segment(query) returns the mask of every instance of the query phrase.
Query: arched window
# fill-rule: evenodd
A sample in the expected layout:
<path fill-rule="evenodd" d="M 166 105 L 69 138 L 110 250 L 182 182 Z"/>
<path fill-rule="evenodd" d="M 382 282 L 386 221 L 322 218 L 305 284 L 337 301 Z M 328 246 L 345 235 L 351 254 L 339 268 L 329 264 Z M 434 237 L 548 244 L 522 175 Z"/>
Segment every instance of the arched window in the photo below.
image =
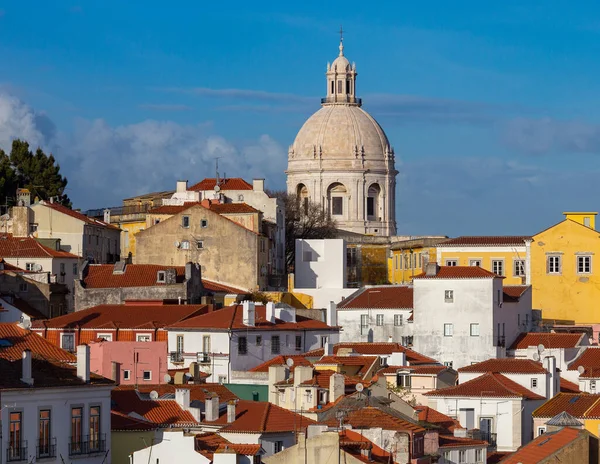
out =
<path fill-rule="evenodd" d="M 346 82 L 346 93 L 349 95 L 351 95 L 351 82 L 352 81 L 348 80 Z"/>
<path fill-rule="evenodd" d="M 335 87 L 334 87 L 335 85 L 333 79 L 331 82 L 331 94 L 333 95 L 335 92 Z"/>
<path fill-rule="evenodd" d="M 367 199 L 367 210 L 366 212 L 368 220 L 379 220 L 380 216 L 379 211 L 379 199 L 381 192 L 381 187 L 376 183 L 370 186 L 368 190 Z"/>
<path fill-rule="evenodd" d="M 343 216 L 345 213 L 345 199 L 347 191 L 344 185 L 340 183 L 333 183 L 328 189 L 328 195 L 329 211 L 332 216 Z"/>
<path fill-rule="evenodd" d="M 297 198 L 299 203 L 299 207 L 302 208 L 304 214 L 308 216 L 309 200 L 309 193 L 307 187 L 303 184 L 298 184 L 296 191 Z"/>

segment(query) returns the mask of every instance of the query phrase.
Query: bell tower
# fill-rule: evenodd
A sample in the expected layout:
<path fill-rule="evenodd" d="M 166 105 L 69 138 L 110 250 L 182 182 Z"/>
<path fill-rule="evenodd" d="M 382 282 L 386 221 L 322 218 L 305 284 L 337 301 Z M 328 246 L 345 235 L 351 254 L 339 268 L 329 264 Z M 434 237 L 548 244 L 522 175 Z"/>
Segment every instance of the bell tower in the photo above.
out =
<path fill-rule="evenodd" d="M 327 62 L 327 70 L 326 74 L 327 84 L 327 96 L 321 100 L 322 105 L 340 104 L 344 104 L 356 106 L 361 106 L 361 100 L 356 97 L 356 77 L 357 75 L 355 62 L 351 64 L 344 55 L 343 34 L 343 29 L 340 29 L 340 36 L 339 55 L 331 64 Z"/>

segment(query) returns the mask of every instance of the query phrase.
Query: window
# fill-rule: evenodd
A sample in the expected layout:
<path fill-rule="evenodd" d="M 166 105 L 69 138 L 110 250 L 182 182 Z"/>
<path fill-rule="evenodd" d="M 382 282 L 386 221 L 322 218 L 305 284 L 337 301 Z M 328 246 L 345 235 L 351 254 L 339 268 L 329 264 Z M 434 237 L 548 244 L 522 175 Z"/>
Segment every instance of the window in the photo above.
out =
<path fill-rule="evenodd" d="M 256 337 L 256 346 L 262 346 L 262 336 L 258 335 Z"/>
<path fill-rule="evenodd" d="M 459 458 L 458 462 L 461 463 L 466 463 L 466 451 L 464 450 L 459 450 Z"/>
<path fill-rule="evenodd" d="M 25 459 L 25 450 L 22 449 L 22 412 L 11 412 L 9 416 L 9 429 L 8 458 L 9 461 L 19 461 Z"/>
<path fill-rule="evenodd" d="M 504 274 L 504 261 L 502 260 L 492 260 L 492 272 L 499 276 L 503 276 Z"/>
<path fill-rule="evenodd" d="M 164 271 L 158 271 L 157 274 L 157 283 L 165 283 L 166 281 L 166 272 Z"/>
<path fill-rule="evenodd" d="M 35 263 L 26 263 L 25 268 L 28 271 L 34 271 L 35 269 Z"/>
<path fill-rule="evenodd" d="M 247 353 L 247 337 L 245 336 L 240 336 L 238 339 L 238 355 L 246 355 Z"/>
<path fill-rule="evenodd" d="M 160 219 L 158 218 L 157 217 L 154 221 L 154 223 L 155 225 L 160 223 Z"/>
<path fill-rule="evenodd" d="M 376 319 L 376 325 L 379 326 L 383 326 L 384 324 L 384 315 L 382 314 L 377 314 Z"/>
<path fill-rule="evenodd" d="M 61 348 L 68 351 L 73 352 L 75 351 L 75 338 L 74 334 L 62 334 L 61 339 Z"/>
<path fill-rule="evenodd" d="M 81 407 L 76 407 L 71 409 L 71 429 L 70 450 L 70 454 L 79 454 L 83 452 L 83 427 L 82 420 L 83 416 Z"/>
<path fill-rule="evenodd" d="M 445 323 L 444 326 L 444 336 L 450 337 L 453 336 L 453 324 L 451 323 Z"/>
<path fill-rule="evenodd" d="M 203 241 L 202 240 L 198 240 L 197 243 L 197 247 L 198 249 L 202 249 L 204 248 L 203 243 Z"/>
<path fill-rule="evenodd" d="M 587 274 L 591 273 L 591 256 L 577 256 L 577 273 L 580 274 Z"/>
<path fill-rule="evenodd" d="M 20 282 L 19 285 L 19 292 L 23 293 L 28 291 L 28 284 L 24 282 Z"/>
<path fill-rule="evenodd" d="M 445 451 L 444 450 L 443 455 L 444 460 L 450 462 L 451 456 L 451 452 L 449 451 Z"/>
<path fill-rule="evenodd" d="M 143 379 L 144 381 L 148 381 L 152 380 L 152 378 L 151 371 L 146 370 L 144 371 L 143 372 Z"/>
<path fill-rule="evenodd" d="M 206 228 L 208 225 L 208 220 L 206 219 L 201 219 L 201 223 L 200 224 L 202 228 Z"/>
<path fill-rule="evenodd" d="M 525 276 L 525 260 L 514 260 L 513 265 L 514 263 L 513 272 L 514 276 L 516 277 L 520 277 Z"/>
<path fill-rule="evenodd" d="M 151 335 L 149 334 L 137 334 L 136 337 L 136 341 L 141 342 L 151 342 Z"/>
<path fill-rule="evenodd" d="M 470 326 L 470 336 L 479 336 L 480 334 L 479 327 L 479 323 L 471 323 Z"/>
<path fill-rule="evenodd" d="M 337 93 L 340 94 L 344 93 L 343 92 L 343 82 L 342 80 L 338 80 L 338 89 Z"/>
<path fill-rule="evenodd" d="M 406 373 L 398 373 L 397 376 L 397 386 L 399 387 L 406 388 L 410 388 L 411 386 L 411 378 L 410 374 Z"/>
<path fill-rule="evenodd" d="M 182 227 L 185 228 L 189 228 L 190 224 L 190 217 L 188 216 L 182 216 Z"/>
<path fill-rule="evenodd" d="M 77 275 L 78 273 L 78 267 L 77 263 L 74 263 L 72 266 L 72 271 L 73 275 Z"/>
<path fill-rule="evenodd" d="M 457 260 L 449 259 L 451 260 L 446 260 L 446 266 L 456 266 L 458 265 L 458 261 Z"/>
<path fill-rule="evenodd" d="M 65 269 L 65 263 L 61 263 L 59 264 L 60 274 L 64 276 L 66 272 Z"/>
<path fill-rule="evenodd" d="M 285 396 L 286 390 L 282 388 L 280 389 L 278 389 L 279 397 L 280 404 L 281 403 L 285 401 Z"/>
<path fill-rule="evenodd" d="M 452 303 L 453 301 L 453 290 L 445 290 L 444 297 L 446 303 Z"/>
<path fill-rule="evenodd" d="M 341 197 L 332 197 L 331 202 L 332 200 L 332 215 L 342 215 L 343 213 L 343 198 Z"/>
<path fill-rule="evenodd" d="M 38 457 L 49 457 L 53 454 L 50 446 L 51 444 L 51 436 L 50 432 L 51 422 L 51 411 L 46 409 L 39 411 L 38 445 Z"/>
<path fill-rule="evenodd" d="M 274 453 L 278 453 L 282 451 L 283 449 L 283 441 L 276 441 L 274 444 Z"/>
<path fill-rule="evenodd" d="M 295 340 L 295 347 L 296 351 L 302 351 L 302 336 L 300 335 L 296 335 Z"/>
<path fill-rule="evenodd" d="M 476 449 L 475 452 L 475 460 L 477 463 L 482 462 L 483 462 L 483 450 L 481 449 Z"/>
<path fill-rule="evenodd" d="M 96 244 L 98 247 L 99 243 L 99 237 L 100 236 L 96 235 Z"/>
<path fill-rule="evenodd" d="M 537 432 L 538 432 L 538 436 L 544 434 L 546 432 L 546 428 L 544 427 L 538 427 Z"/>
<path fill-rule="evenodd" d="M 453 368 L 453 361 L 446 361 L 443 363 L 445 367 L 447 367 L 451 369 Z"/>
<path fill-rule="evenodd" d="M 185 240 L 184 239 L 181 243 L 181 249 L 188 250 L 190 249 L 190 245 L 189 241 Z"/>
<path fill-rule="evenodd" d="M 375 198 L 373 197 L 368 197 L 367 200 L 367 216 L 374 216 L 375 214 Z"/>
<path fill-rule="evenodd" d="M 176 340 L 176 351 L 179 353 L 183 353 L 184 351 L 184 336 L 182 335 L 177 335 Z"/>
<path fill-rule="evenodd" d="M 361 317 L 361 327 L 367 327 L 368 325 L 368 314 L 362 314 Z"/>
<path fill-rule="evenodd" d="M 280 352 L 280 337 L 278 336 L 272 336 L 271 339 L 271 353 L 274 354 L 279 354 Z"/>
<path fill-rule="evenodd" d="M 38 226 L 38 224 L 36 223 L 30 223 L 29 226 L 29 233 L 32 234 L 36 232 L 37 232 Z"/>
<path fill-rule="evenodd" d="M 470 260 L 469 261 L 469 266 L 476 267 L 481 267 L 481 260 L 477 259 L 472 259 Z"/>
<path fill-rule="evenodd" d="M 531 381 L 531 388 L 537 388 L 537 380 L 536 378 L 532 378 Z"/>
<path fill-rule="evenodd" d="M 547 257 L 547 273 L 550 274 L 560 274 L 561 272 L 561 256 L 559 255 L 551 255 Z"/>
<path fill-rule="evenodd" d="M 89 451 L 97 451 L 101 449 L 100 430 L 100 406 L 90 406 L 89 427 Z"/>
<path fill-rule="evenodd" d="M 106 341 L 112 341 L 112 334 L 110 333 L 99 333 L 97 336 L 98 339 L 102 339 Z"/>
<path fill-rule="evenodd" d="M 130 380 L 131 376 L 131 371 L 129 370 L 124 370 L 123 373 L 123 379 L 126 380 Z"/>
<path fill-rule="evenodd" d="M 395 314 L 397 315 L 394 315 L 394 326 L 402 326 L 403 324 L 403 315 L 399 314 Z"/>

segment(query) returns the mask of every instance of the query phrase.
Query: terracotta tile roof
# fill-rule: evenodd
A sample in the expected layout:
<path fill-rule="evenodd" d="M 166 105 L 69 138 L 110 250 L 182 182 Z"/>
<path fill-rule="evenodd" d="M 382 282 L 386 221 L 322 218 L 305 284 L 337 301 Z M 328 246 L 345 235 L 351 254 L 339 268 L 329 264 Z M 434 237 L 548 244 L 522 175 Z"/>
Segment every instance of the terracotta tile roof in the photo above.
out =
<path fill-rule="evenodd" d="M 202 283 L 205 290 L 216 293 L 241 294 L 248 294 L 250 291 L 232 287 L 216 282 L 207 280 L 202 278 Z"/>
<path fill-rule="evenodd" d="M 580 389 L 579 389 L 578 385 L 565 379 L 562 376 L 560 379 L 560 391 L 564 393 L 581 393 Z"/>
<path fill-rule="evenodd" d="M 465 437 L 455 437 L 451 435 L 439 435 L 439 448 L 458 447 L 463 447 L 488 446 L 488 442 L 480 440 L 476 440 L 471 438 Z"/>
<path fill-rule="evenodd" d="M 377 286 L 379 287 L 365 288 L 356 294 L 342 301 L 337 307 L 338 309 L 354 309 L 365 308 L 388 309 L 413 309 L 413 288 L 406 286 Z"/>
<path fill-rule="evenodd" d="M 439 362 L 433 359 L 419 353 L 396 342 L 382 342 L 378 343 L 362 342 L 354 343 L 339 343 L 333 346 L 334 355 L 338 353 L 339 349 L 346 349 L 350 348 L 356 353 L 363 355 L 390 355 L 394 352 L 402 352 L 406 354 L 406 358 L 411 366 L 419 364 L 439 364 Z M 324 348 L 319 348 L 302 354 L 306 357 L 322 357 L 324 354 Z"/>
<path fill-rule="evenodd" d="M 349 429 L 345 429 L 339 432 L 340 438 L 340 446 L 343 450 L 362 462 L 368 463 L 372 462 L 387 463 L 391 462 L 391 458 L 390 454 L 363 436 L 363 435 Z M 371 450 L 371 460 L 361 454 L 361 450 L 366 449 Z"/>
<path fill-rule="evenodd" d="M 64 258 L 79 259 L 76 255 L 63 251 L 54 250 L 43 245 L 31 237 L 15 237 L 11 234 L 0 233 L 0 257 L 7 258 Z"/>
<path fill-rule="evenodd" d="M 532 236 L 462 236 L 453 238 L 436 245 L 439 247 L 450 247 L 473 246 L 525 246 L 525 240 L 532 240 Z"/>
<path fill-rule="evenodd" d="M 411 365 L 409 366 L 387 366 L 386 368 L 379 370 L 377 374 L 384 375 L 396 374 L 397 370 L 409 370 L 413 373 L 417 375 L 421 374 L 424 375 L 436 375 L 444 371 L 450 369 L 443 365 Z"/>
<path fill-rule="evenodd" d="M 185 426 L 196 425 L 197 423 L 191 413 L 182 409 L 175 400 L 150 400 L 142 399 L 134 389 L 127 389 L 119 388 L 112 391 L 112 408 L 118 412 L 128 415 L 134 413 L 141 416 L 147 421 L 163 427 L 166 426 Z"/>
<path fill-rule="evenodd" d="M 330 379 L 333 374 L 336 374 L 336 371 L 330 370 L 314 370 L 312 378 L 304 381 L 299 385 L 312 386 L 329 389 L 330 385 Z M 355 387 L 359 383 L 364 382 L 362 378 L 344 375 L 344 381 L 345 387 Z M 294 384 L 294 379 L 293 375 L 286 380 L 277 383 L 274 385 L 285 386 L 289 386 Z"/>
<path fill-rule="evenodd" d="M 413 433 L 420 433 L 426 430 L 417 424 L 408 421 L 375 407 L 364 407 L 357 410 L 349 411 L 344 418 L 344 423 L 349 424 L 355 429 L 378 428 L 385 430 L 405 431 Z M 340 425 L 335 418 L 327 422 L 328 425 L 333 426 Z"/>
<path fill-rule="evenodd" d="M 156 390 L 160 398 L 174 396 L 176 389 L 186 389 L 190 390 L 190 402 L 196 401 L 203 402 L 206 400 L 206 395 L 210 395 L 214 394 L 218 395 L 220 403 L 238 399 L 236 395 L 228 389 L 224 385 L 216 383 L 203 383 L 199 384 L 185 384 L 181 385 L 169 384 L 149 385 L 145 384 L 136 386 L 132 385 L 120 385 L 117 390 L 136 390 L 142 393 L 149 393 Z"/>
<path fill-rule="evenodd" d="M 253 368 L 249 369 L 249 372 L 268 372 L 270 366 L 281 365 L 286 365 L 287 359 L 292 359 L 294 362 L 292 369 L 296 366 L 312 366 L 312 363 L 307 360 L 303 355 L 279 355 Z"/>
<path fill-rule="evenodd" d="M 1 257 L 0 258 L 0 270 L 3 271 L 12 271 L 14 272 L 27 274 L 28 273 L 33 273 L 33 271 L 27 271 L 11 264 L 7 262 Z"/>
<path fill-rule="evenodd" d="M 511 454 L 510 452 L 502 452 L 494 451 L 487 454 L 487 464 L 496 464 L 498 463 L 507 456 Z"/>
<path fill-rule="evenodd" d="M 545 460 L 560 450 L 572 444 L 574 440 L 588 435 L 588 431 L 567 427 L 554 432 L 548 432 L 538 437 L 520 448 L 515 452 L 504 458 L 501 462 L 503 464 L 536 464 L 540 462 L 545 462 Z"/>
<path fill-rule="evenodd" d="M 111 410 L 111 431 L 147 431 L 154 430 L 157 428 L 156 424 L 135 418 L 122 413 L 117 411 Z"/>
<path fill-rule="evenodd" d="M 209 328 L 214 329 L 253 330 L 295 330 L 304 329 L 339 330 L 336 328 L 329 327 L 326 323 L 305 317 L 296 315 L 296 323 L 284 321 L 280 319 L 275 319 L 275 323 L 268 322 L 266 319 L 266 307 L 263 305 L 255 305 L 255 326 L 251 327 L 243 324 L 243 305 L 239 304 L 225 307 L 215 311 L 195 317 L 187 319 L 169 326 L 169 329 L 196 329 Z"/>
<path fill-rule="evenodd" d="M 554 349 L 578 347 L 583 339 L 584 335 L 583 333 L 551 333 L 547 332 L 541 333 L 524 333 L 520 334 L 508 350 L 526 349 L 529 347 L 536 347 L 541 344 L 547 349 L 549 348 Z"/>
<path fill-rule="evenodd" d="M 520 301 L 520 299 L 525 293 L 525 292 L 531 288 L 531 286 L 523 285 L 515 285 L 511 286 L 503 286 L 503 298 L 504 302 L 516 302 Z"/>
<path fill-rule="evenodd" d="M 195 436 L 195 451 L 203 455 L 212 462 L 214 458 L 214 453 L 222 452 L 226 450 L 233 451 L 238 455 L 253 456 L 260 454 L 262 448 L 260 444 L 236 444 L 232 443 L 216 433 L 203 433 Z"/>
<path fill-rule="evenodd" d="M 456 386 L 449 387 L 424 393 L 425 396 L 440 397 L 468 397 L 501 398 L 520 398 L 532 400 L 543 400 L 545 398 L 527 389 L 519 384 L 500 374 L 496 373 L 487 373 L 476 378 L 460 384 Z"/>
<path fill-rule="evenodd" d="M 581 366 L 585 369 L 584 373 L 579 375 L 580 377 L 587 378 L 600 378 L 600 347 L 587 347 L 584 351 L 576 360 L 569 365 L 568 370 L 575 371 Z"/>
<path fill-rule="evenodd" d="M 91 264 L 83 281 L 85 288 L 116 288 L 135 287 L 164 286 L 164 283 L 157 283 L 157 275 L 158 271 L 164 271 L 168 269 L 174 269 L 176 273 L 176 283 L 183 283 L 185 280 L 185 266 L 171 266 L 144 264 L 126 264 L 123 274 L 113 274 L 114 265 L 110 264 Z"/>
<path fill-rule="evenodd" d="M 564 411 L 577 418 L 586 417 L 586 412 L 594 407 L 600 401 L 600 395 L 594 395 L 586 393 L 563 393 L 561 392 L 536 409 L 532 414 L 532 417 L 551 418 Z"/>
<path fill-rule="evenodd" d="M 6 340 L 0 344 L 0 358 L 12 361 L 21 360 L 23 351 L 27 349 L 31 350 L 33 358 L 38 357 L 41 359 L 54 360 L 61 362 L 76 362 L 76 357 L 75 355 L 60 348 L 33 332 L 22 328 L 17 323 L 0 323 L 0 340 Z"/>
<path fill-rule="evenodd" d="M 219 186 L 221 190 L 253 190 L 253 186 L 241 178 L 227 178 L 225 179 L 220 179 Z M 206 178 L 188 188 L 191 191 L 205 191 L 214 190 L 216 183 L 216 178 Z"/>
<path fill-rule="evenodd" d="M 427 422 L 427 423 L 436 425 L 442 428 L 444 433 L 452 433 L 455 428 L 461 428 L 460 423 L 456 420 L 434 409 L 427 406 L 418 405 L 413 408 L 418 412 L 418 417 L 419 421 Z"/>
<path fill-rule="evenodd" d="M 357 375 L 361 376 L 366 374 L 373 365 L 378 362 L 379 358 L 376 356 L 323 356 L 321 359 L 313 363 L 315 366 L 332 364 L 346 366 L 360 366 Z"/>
<path fill-rule="evenodd" d="M 523 374 L 528 374 L 547 373 L 547 370 L 538 362 L 529 359 L 519 358 L 500 358 L 498 359 L 491 359 L 467 366 L 458 369 L 458 372 L 477 373 L 495 372 L 498 373 Z"/>
<path fill-rule="evenodd" d="M 116 230 L 121 230 L 113 225 L 112 225 L 103 221 L 98 220 L 87 216 L 81 213 L 82 212 L 75 211 L 60 204 L 56 203 L 51 203 L 43 201 L 39 203 L 49 208 L 79 220 L 88 224 L 100 227 L 108 228 Z"/>
<path fill-rule="evenodd" d="M 218 214 L 234 214 L 255 213 L 259 212 L 259 210 L 245 203 L 212 203 L 209 209 L 214 212 Z"/>
<path fill-rule="evenodd" d="M 474 279 L 497 278 L 503 278 L 491 272 L 479 267 L 473 266 L 439 266 L 439 269 L 436 275 L 428 275 L 424 272 L 413 277 L 413 279 Z"/>
<path fill-rule="evenodd" d="M 148 214 L 159 215 L 157 214 L 171 215 L 175 215 L 192 207 L 196 205 L 200 205 L 200 202 L 186 202 L 182 205 L 163 205 L 153 208 L 148 211 Z"/>
<path fill-rule="evenodd" d="M 316 424 L 316 422 L 293 412 L 267 402 L 258 402 L 239 400 L 236 405 L 236 419 L 231 423 L 227 425 L 227 413 L 222 414 L 214 424 L 226 425 L 220 430 L 230 432 L 255 433 L 272 433 L 290 432 L 303 429 L 310 425 Z"/>
<path fill-rule="evenodd" d="M 43 321 L 37 320 L 32 323 L 33 329 L 54 328 L 77 328 L 92 329 L 111 328 L 132 329 L 145 327 L 162 328 L 174 323 L 208 311 L 208 305 L 189 305 L 139 304 L 125 304 L 117 305 L 101 305 Z"/>

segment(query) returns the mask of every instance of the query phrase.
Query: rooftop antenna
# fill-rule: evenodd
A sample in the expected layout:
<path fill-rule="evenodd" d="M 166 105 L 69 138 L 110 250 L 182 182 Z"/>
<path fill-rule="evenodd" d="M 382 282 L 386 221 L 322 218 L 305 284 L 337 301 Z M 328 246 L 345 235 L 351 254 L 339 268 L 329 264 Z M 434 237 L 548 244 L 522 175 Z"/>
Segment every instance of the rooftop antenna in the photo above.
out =
<path fill-rule="evenodd" d="M 216 163 L 216 175 L 215 190 L 219 192 L 220 188 L 218 188 L 220 183 L 218 167 L 218 161 L 220 157 L 216 157 L 215 159 Z"/>

